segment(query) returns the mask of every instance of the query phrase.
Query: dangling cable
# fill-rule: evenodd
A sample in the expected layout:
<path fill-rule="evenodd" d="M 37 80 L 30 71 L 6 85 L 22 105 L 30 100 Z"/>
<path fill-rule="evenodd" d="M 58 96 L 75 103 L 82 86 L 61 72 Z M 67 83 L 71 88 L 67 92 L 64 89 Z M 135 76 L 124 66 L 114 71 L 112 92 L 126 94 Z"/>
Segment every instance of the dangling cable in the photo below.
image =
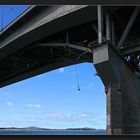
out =
<path fill-rule="evenodd" d="M 77 85 L 78 91 L 80 91 L 80 87 L 79 83 L 77 70 L 76 66 L 75 65 L 75 71 L 76 75 Z"/>

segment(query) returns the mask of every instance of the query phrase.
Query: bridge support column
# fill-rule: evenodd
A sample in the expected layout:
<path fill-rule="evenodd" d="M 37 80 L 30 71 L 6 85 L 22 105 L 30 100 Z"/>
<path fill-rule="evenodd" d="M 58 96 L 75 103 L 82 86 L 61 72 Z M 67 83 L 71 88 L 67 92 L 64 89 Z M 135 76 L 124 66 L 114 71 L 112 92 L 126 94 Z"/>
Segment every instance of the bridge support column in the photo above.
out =
<path fill-rule="evenodd" d="M 93 62 L 98 74 L 100 77 L 105 87 L 105 89 L 107 100 L 107 117 L 106 115 L 107 123 L 107 134 L 140 134 L 140 80 L 134 73 L 115 49 L 107 44 L 105 44 L 93 50 Z"/>

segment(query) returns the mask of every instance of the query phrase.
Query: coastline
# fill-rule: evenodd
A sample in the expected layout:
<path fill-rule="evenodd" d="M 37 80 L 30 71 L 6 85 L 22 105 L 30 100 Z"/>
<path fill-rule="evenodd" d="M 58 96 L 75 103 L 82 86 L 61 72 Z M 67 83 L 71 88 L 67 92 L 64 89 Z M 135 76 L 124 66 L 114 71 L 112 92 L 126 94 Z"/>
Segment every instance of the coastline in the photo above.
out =
<path fill-rule="evenodd" d="M 54 130 L 56 131 L 59 130 L 57 131 L 62 130 L 60 131 L 65 130 L 105 130 L 103 129 L 90 128 L 84 127 L 86 128 L 70 128 L 60 129 L 62 128 L 58 129 L 44 128 L 32 127 L 22 128 L 10 127 L 8 128 L 0 128 L 0 132 L 2 130 L 6 130 L 4 131 L 8 130 L 6 131 L 12 130 L 10 131 L 17 130 L 15 131 L 22 130 L 26 130 L 30 131 L 35 130 Z"/>

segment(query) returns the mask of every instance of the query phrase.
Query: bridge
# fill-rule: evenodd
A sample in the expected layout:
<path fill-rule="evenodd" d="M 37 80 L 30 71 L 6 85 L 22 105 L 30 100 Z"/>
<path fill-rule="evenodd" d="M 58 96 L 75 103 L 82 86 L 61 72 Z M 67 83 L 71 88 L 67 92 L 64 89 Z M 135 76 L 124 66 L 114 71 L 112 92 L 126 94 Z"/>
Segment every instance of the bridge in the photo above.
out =
<path fill-rule="evenodd" d="M 8 85 L 34 76 L 46 72 L 69 65 L 86 62 L 93 63 L 97 71 L 96 75 L 100 77 L 104 85 L 107 99 L 106 103 L 107 105 L 107 134 L 140 134 L 140 26 L 139 28 L 140 20 L 140 7 L 132 6 L 107 6 L 69 5 L 62 5 L 58 6 L 31 6 L 20 16 L 5 28 L 3 30 L 0 35 L 0 88 Z"/>

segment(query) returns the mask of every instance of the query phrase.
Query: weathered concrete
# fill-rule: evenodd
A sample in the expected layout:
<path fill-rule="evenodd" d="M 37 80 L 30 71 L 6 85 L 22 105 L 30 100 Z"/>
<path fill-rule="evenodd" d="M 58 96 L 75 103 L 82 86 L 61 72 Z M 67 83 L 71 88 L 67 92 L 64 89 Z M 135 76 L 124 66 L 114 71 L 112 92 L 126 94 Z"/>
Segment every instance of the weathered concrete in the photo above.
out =
<path fill-rule="evenodd" d="M 126 63 L 113 48 L 106 44 L 93 50 L 93 61 L 96 69 L 99 75 L 105 86 L 105 89 L 107 97 L 107 134 L 140 134 L 140 79 L 138 79 L 134 73 Z"/>

